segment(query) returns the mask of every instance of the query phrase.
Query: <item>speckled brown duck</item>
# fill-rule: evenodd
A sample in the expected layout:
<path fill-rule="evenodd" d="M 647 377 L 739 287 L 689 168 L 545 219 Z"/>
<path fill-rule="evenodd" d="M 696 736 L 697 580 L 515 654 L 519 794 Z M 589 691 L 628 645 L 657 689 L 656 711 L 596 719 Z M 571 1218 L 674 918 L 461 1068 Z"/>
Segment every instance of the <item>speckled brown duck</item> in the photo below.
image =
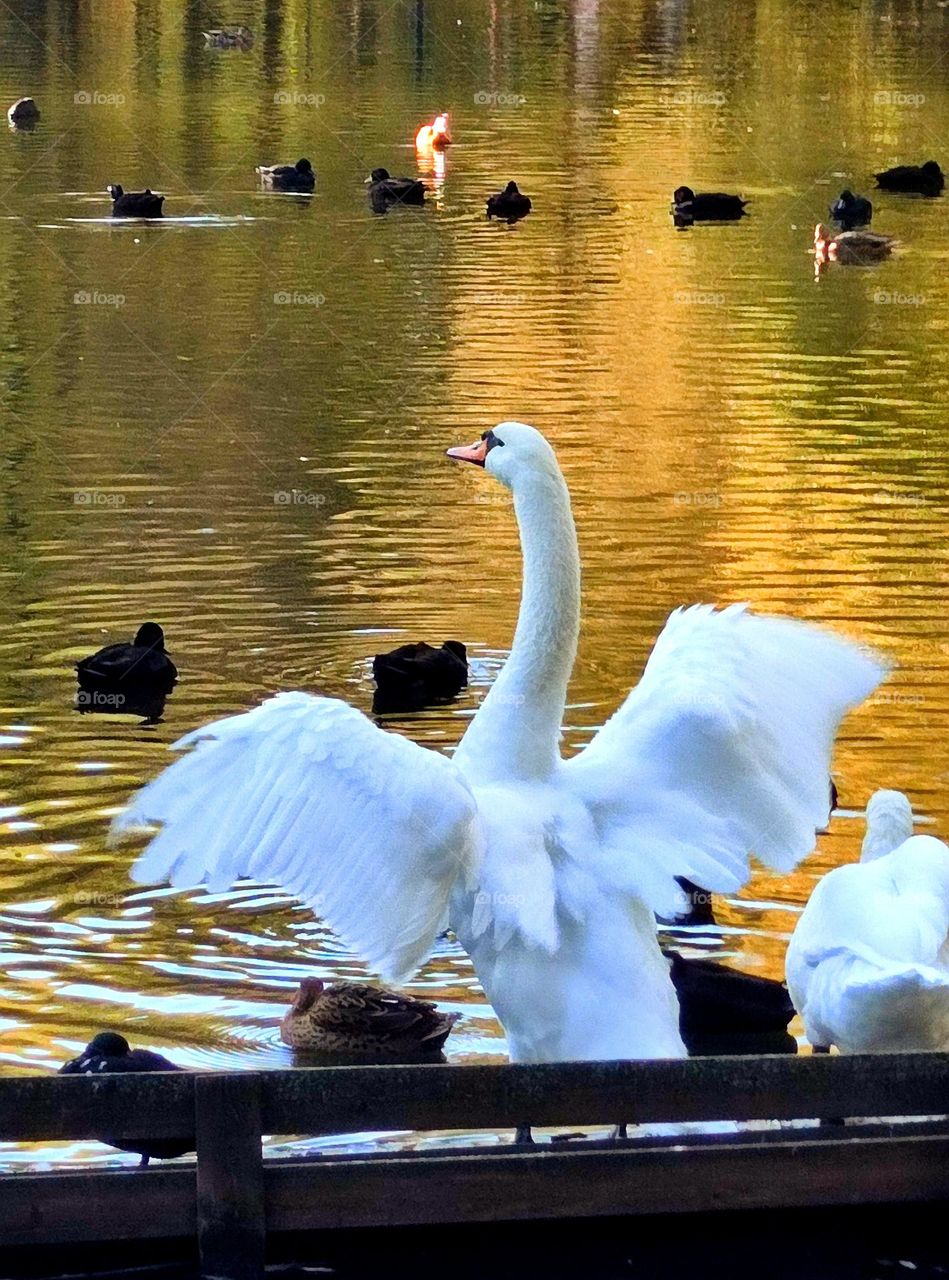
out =
<path fill-rule="evenodd" d="M 409 997 L 382 987 L 344 982 L 327 985 L 319 978 L 307 978 L 302 981 L 293 1003 L 281 1022 L 281 1040 L 295 1050 L 390 1060 L 406 1054 L 414 1057 L 439 1054 L 459 1014 L 440 1012 L 434 1003 Z"/>

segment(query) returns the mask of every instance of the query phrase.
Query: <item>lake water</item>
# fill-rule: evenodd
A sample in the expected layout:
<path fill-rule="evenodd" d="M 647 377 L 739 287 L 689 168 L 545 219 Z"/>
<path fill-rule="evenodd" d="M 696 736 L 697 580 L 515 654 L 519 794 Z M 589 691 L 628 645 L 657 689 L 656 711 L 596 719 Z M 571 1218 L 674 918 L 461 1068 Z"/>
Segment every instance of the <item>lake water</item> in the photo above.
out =
<path fill-rule="evenodd" d="M 306 911 L 273 891 L 243 888 L 221 896 L 135 889 L 126 876 L 132 852 L 107 847 L 108 817 L 165 764 L 167 745 L 185 731 L 285 688 L 321 691 L 370 708 L 372 654 L 408 640 L 463 639 L 473 659 L 473 683 L 455 705 L 391 721 L 393 730 L 440 748 L 455 744 L 506 654 L 517 610 L 520 568 L 512 509 L 485 476 L 447 463 L 442 452 L 511 416 L 537 424 L 555 443 L 573 494 L 585 572 L 583 634 L 568 710 L 567 746 L 582 745 L 634 682 L 663 619 L 679 603 L 737 601 L 822 622 L 881 648 L 898 667 L 886 688 L 847 721 L 834 762 L 843 812 L 815 854 L 788 878 L 759 875 L 719 912 L 721 928 L 679 937 L 684 945 L 780 978 L 787 936 L 816 878 L 857 852 L 864 801 L 878 785 L 907 789 L 921 812 L 949 831 L 949 676 L 946 416 L 949 226 L 945 201 L 878 195 L 873 226 L 901 239 L 895 257 L 874 269 L 832 267 L 815 280 L 812 228 L 844 185 L 866 193 L 873 171 L 898 161 L 949 160 L 949 9 L 943 0 L 801 4 L 707 0 L 418 0 L 231 0 L 220 6 L 27 0 L 0 9 L 1 102 L 32 93 L 44 113 L 37 129 L 0 138 L 0 1072 L 51 1070 L 109 1025 L 193 1068 L 286 1065 L 276 1023 L 303 973 L 356 977 L 364 971 Z M 160 725 L 74 712 L 73 662 L 149 618 L 160 620 L 182 677 Z M 498 1059 L 505 1042 L 464 955 L 446 940 L 410 988 L 464 1015 L 447 1046 L 454 1061 Z M 414 174 L 416 126 L 450 109 L 455 138 L 426 209 L 372 216 L 361 182 L 372 166 Z M 667 204 L 678 184 L 743 192 L 752 214 L 739 224 L 674 229 Z M 319 175 L 313 199 L 259 193 L 253 167 L 306 155 Z M 110 223 L 107 182 L 167 192 L 162 224 Z M 534 198 L 534 213 L 515 227 L 485 221 L 483 199 L 512 177 Z M 248 52 L 206 49 L 202 26 L 244 21 L 257 35 Z M 92 1143 L 46 1150 L 48 1158 L 112 1159 Z"/>

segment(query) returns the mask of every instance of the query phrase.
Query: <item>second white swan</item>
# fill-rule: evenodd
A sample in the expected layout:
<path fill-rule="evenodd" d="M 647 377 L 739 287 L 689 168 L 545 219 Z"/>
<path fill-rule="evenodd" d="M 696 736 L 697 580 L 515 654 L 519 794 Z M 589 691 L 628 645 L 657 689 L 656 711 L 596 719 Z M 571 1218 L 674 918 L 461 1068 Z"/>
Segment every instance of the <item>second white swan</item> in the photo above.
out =
<path fill-rule="evenodd" d="M 449 456 L 479 465 L 512 491 L 525 563 L 521 607 L 510 657 L 451 759 L 380 729 L 354 708 L 332 699 L 291 692 L 189 734 L 175 746 L 195 748 L 143 789 L 117 826 L 163 825 L 133 869 L 136 880 L 223 890 L 241 875 L 280 884 L 313 909 L 388 982 L 403 982 L 426 958 L 439 931 L 451 921 L 506 1032 L 514 1061 L 683 1056 L 676 996 L 657 941 L 653 912 L 673 914 L 681 892 L 673 877 L 682 875 L 716 892 L 733 892 L 746 880 L 750 853 L 784 871 L 808 853 L 827 818 L 832 743 L 842 715 L 870 693 L 884 673 L 879 659 L 812 625 L 751 615 L 743 606 L 697 606 L 672 613 L 627 701 L 576 758 L 563 760 L 558 743 L 579 630 L 580 566 L 569 495 L 553 450 L 539 431 L 508 421 Z"/>

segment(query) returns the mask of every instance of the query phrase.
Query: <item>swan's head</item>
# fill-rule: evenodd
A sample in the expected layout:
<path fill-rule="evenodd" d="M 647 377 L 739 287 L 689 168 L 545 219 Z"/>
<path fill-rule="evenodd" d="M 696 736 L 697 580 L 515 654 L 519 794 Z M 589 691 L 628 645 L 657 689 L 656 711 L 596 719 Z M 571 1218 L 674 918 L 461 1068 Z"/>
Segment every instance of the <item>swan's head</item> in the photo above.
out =
<path fill-rule="evenodd" d="M 866 832 L 861 853 L 861 861 L 867 862 L 890 853 L 913 835 L 913 814 L 910 802 L 903 793 L 893 790 L 879 790 L 871 797 L 866 810 Z"/>
<path fill-rule="evenodd" d="M 544 475 L 559 478 L 560 472 L 554 451 L 543 435 L 533 427 L 516 421 L 499 423 L 471 445 L 447 449 L 448 457 L 482 466 L 502 484 L 513 489 L 518 482 L 531 476 Z"/>

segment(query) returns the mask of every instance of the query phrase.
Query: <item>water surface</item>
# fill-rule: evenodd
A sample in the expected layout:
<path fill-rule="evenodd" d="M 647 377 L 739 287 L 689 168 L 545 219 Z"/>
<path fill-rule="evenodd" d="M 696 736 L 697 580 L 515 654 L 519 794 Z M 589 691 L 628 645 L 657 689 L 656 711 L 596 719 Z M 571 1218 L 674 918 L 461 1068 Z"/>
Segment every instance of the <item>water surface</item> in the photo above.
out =
<path fill-rule="evenodd" d="M 454 706 L 391 721 L 393 730 L 450 750 L 504 658 L 516 618 L 520 570 L 511 505 L 485 476 L 447 464 L 442 451 L 511 416 L 533 422 L 555 442 L 574 497 L 585 571 L 583 637 L 568 708 L 567 747 L 579 747 L 626 693 L 667 613 L 680 602 L 736 600 L 822 622 L 878 646 L 898 667 L 888 686 L 848 721 L 834 763 L 844 815 L 809 860 L 788 878 L 760 874 L 719 912 L 722 927 L 680 941 L 778 978 L 788 934 L 817 877 L 858 850 L 858 811 L 876 786 L 903 787 L 943 831 L 949 829 L 946 386 L 949 233 L 944 200 L 877 197 L 874 224 L 904 246 L 878 269 L 831 268 L 817 281 L 808 251 L 814 224 L 844 184 L 865 192 L 875 168 L 947 155 L 949 10 L 935 0 L 809 6 L 712 0 L 442 0 L 437 4 L 359 0 L 235 1 L 214 12 L 178 1 L 98 4 L 94 14 L 59 0 L 0 9 L 0 80 L 8 101 L 31 92 L 44 113 L 35 132 L 6 134 L 0 146 L 0 914 L 0 1072 L 51 1070 L 107 1025 L 192 1067 L 287 1065 L 276 1023 L 301 974 L 356 977 L 364 970 L 308 912 L 272 890 L 245 886 L 223 895 L 136 889 L 126 875 L 132 852 L 107 847 L 108 818 L 165 762 L 167 745 L 186 730 L 285 688 L 325 692 L 369 710 L 372 653 L 412 639 L 463 639 L 474 658 L 473 684 Z M 71 664 L 148 617 L 161 621 L 182 677 L 161 724 L 75 714 Z M 505 1042 L 463 953 L 445 940 L 410 988 L 464 1014 L 448 1046 L 455 1062 L 499 1059 Z M 416 125 L 449 108 L 456 135 L 426 209 L 371 215 L 362 181 L 372 166 L 413 174 Z M 744 193 L 752 213 L 739 225 L 673 229 L 667 200 L 679 183 Z M 253 167 L 306 155 L 319 175 L 313 198 L 259 193 Z M 106 183 L 167 193 L 163 223 L 111 223 Z M 535 213 L 514 228 L 485 221 L 482 201 L 512 176 L 534 199 Z M 250 52 L 207 50 L 201 28 L 244 21 L 258 37 Z M 91 1143 L 45 1150 L 48 1159 L 111 1159 Z"/>

